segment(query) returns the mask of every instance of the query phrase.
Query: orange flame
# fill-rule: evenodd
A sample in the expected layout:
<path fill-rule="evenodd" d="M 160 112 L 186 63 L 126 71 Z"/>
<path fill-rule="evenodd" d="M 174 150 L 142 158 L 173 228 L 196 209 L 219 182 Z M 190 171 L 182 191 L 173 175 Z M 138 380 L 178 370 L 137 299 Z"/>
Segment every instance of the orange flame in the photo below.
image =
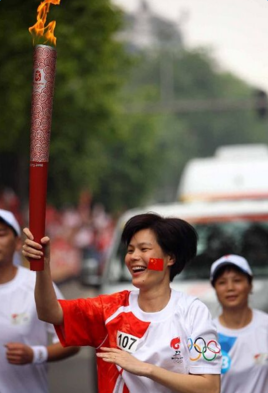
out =
<path fill-rule="evenodd" d="M 61 0 L 45 0 L 41 2 L 37 9 L 37 22 L 33 26 L 29 28 L 29 32 L 33 35 L 33 44 L 35 45 L 38 43 L 46 44 L 47 43 L 56 46 L 56 38 L 54 35 L 54 30 L 56 26 L 56 21 L 51 21 L 46 27 L 45 25 L 50 6 L 50 4 L 59 5 Z"/>

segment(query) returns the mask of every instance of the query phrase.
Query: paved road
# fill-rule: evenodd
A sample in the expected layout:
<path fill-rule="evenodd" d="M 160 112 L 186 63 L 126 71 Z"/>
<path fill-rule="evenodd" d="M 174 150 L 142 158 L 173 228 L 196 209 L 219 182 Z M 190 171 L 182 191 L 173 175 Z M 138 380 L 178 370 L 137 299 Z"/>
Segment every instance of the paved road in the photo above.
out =
<path fill-rule="evenodd" d="M 61 361 L 53 363 L 49 363 L 49 377 L 50 393 L 97 393 L 95 366 L 95 351 L 88 347 L 83 347 L 78 354 L 71 358 Z M 69 299 L 81 297 L 91 297 L 95 295 L 95 291 L 84 287 L 80 286 L 78 282 L 72 281 L 58 286 L 66 299 Z"/>

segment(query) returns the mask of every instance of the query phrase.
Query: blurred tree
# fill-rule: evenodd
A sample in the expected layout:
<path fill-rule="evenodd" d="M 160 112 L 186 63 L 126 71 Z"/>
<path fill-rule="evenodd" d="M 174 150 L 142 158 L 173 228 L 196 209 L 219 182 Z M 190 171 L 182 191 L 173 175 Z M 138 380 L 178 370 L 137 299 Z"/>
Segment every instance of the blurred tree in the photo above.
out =
<path fill-rule="evenodd" d="M 268 143 L 267 125 L 256 118 L 253 96 L 254 89 L 238 78 L 231 74 L 220 70 L 213 58 L 208 54 L 208 50 L 201 48 L 191 50 L 187 49 L 175 50 L 159 49 L 139 52 L 140 65 L 134 69 L 125 90 L 127 94 L 139 97 L 139 106 L 135 106 L 135 101 L 125 110 L 136 111 L 141 116 L 142 111 L 147 119 L 154 111 L 159 110 L 157 139 L 155 143 L 156 154 L 162 159 L 158 164 L 157 184 L 151 199 L 165 201 L 171 201 L 175 199 L 179 180 L 184 165 L 190 158 L 213 155 L 216 148 L 221 145 L 245 143 Z M 228 103 L 237 100 L 241 100 L 241 109 L 230 106 L 229 110 L 219 108 L 216 112 L 212 107 L 205 110 L 194 109 L 190 104 L 206 102 L 206 101 L 221 100 Z M 163 66 L 172 71 L 170 83 L 162 85 Z M 243 108 L 243 102 L 247 103 L 252 99 L 252 109 L 248 110 L 248 105 Z M 187 104 L 184 111 L 180 111 L 180 102 L 186 102 Z M 167 68 L 167 60 L 170 62 Z"/>
<path fill-rule="evenodd" d="M 48 199 L 56 204 L 75 203 L 81 188 L 89 187 L 94 195 L 101 188 L 105 188 L 102 184 L 104 172 L 109 165 L 109 147 L 115 140 L 126 139 L 120 130 L 121 124 L 117 115 L 120 109 L 120 100 L 116 98 L 124 79 L 122 75 L 129 64 L 128 58 L 125 54 L 122 45 L 114 39 L 114 35 L 121 25 L 122 13 L 112 5 L 109 0 L 93 0 L 89 2 L 77 0 L 73 2 L 62 2 L 60 6 L 51 5 L 48 20 L 57 20 L 57 25 L 55 33 L 58 38 L 57 50 L 58 54 L 50 153 L 48 192 Z M 33 51 L 28 27 L 36 22 L 36 12 L 39 1 L 28 0 L 22 1 L 14 0 L 10 2 L 1 2 L 0 21 L 1 25 L 0 38 L 1 47 L 0 62 L 1 66 L 0 83 L 1 94 L 0 103 L 2 108 L 0 116 L 1 132 L 1 183 L 13 187 L 25 202 L 28 196 L 27 180 L 28 176 L 32 60 Z M 10 166 L 3 165 L 12 162 L 12 174 L 9 170 Z"/>
<path fill-rule="evenodd" d="M 15 0 L 10 2 L 0 2 L 0 42 L 1 46 L 0 59 L 1 72 L 0 75 L 0 88 L 1 92 L 0 99 L 1 110 L 0 115 L 1 139 L 0 148 L 0 180 L 1 186 L 8 186 L 13 188 L 25 197 L 25 188 L 27 190 L 25 182 L 25 171 L 27 167 L 27 163 L 29 147 L 30 107 L 31 81 L 32 67 L 32 52 L 31 39 L 28 32 L 28 27 L 32 22 L 32 15 L 36 15 L 36 5 L 38 4 L 31 1 L 20 2 Z"/>
<path fill-rule="evenodd" d="M 122 137 L 113 140 L 107 151 L 107 160 L 108 164 L 105 171 L 103 171 L 101 188 L 97 194 L 97 198 L 104 201 L 106 206 L 110 206 L 112 210 L 118 212 L 123 211 L 131 207 L 135 207 L 147 202 L 148 196 L 150 196 L 155 189 L 158 176 L 159 163 L 162 158 L 157 155 L 156 141 L 157 139 L 157 117 L 153 116 L 145 117 L 141 115 L 130 115 L 122 114 L 118 117 L 122 125 Z"/>
<path fill-rule="evenodd" d="M 121 26 L 122 14 L 109 0 L 92 0 L 88 2 L 80 0 L 70 2 L 62 1 L 60 6 L 51 6 L 47 20 L 57 20 L 56 32 L 58 57 L 51 139 L 48 192 L 48 200 L 59 206 L 76 203 L 80 190 L 86 188 L 90 189 L 95 199 L 104 203 L 110 210 L 120 210 L 138 205 L 147 200 L 173 200 L 182 168 L 186 161 L 193 156 L 203 156 L 212 154 L 216 146 L 223 144 L 267 141 L 265 122 L 259 122 L 250 111 L 214 112 L 195 112 L 180 114 L 172 110 L 173 101 L 184 99 L 248 98 L 251 94 L 251 88 L 231 75 L 222 73 L 206 51 L 153 47 L 127 56 L 122 44 L 114 38 Z M 28 175 L 32 60 L 33 50 L 28 27 L 35 23 L 37 7 L 41 0 L 0 1 L 0 41 L 1 47 L 0 102 L 2 109 L 0 113 L 1 138 L 0 149 L 0 184 L 13 187 L 23 201 L 27 202 L 28 194 Z M 160 104 L 160 113 L 152 113 L 146 110 L 132 111 L 134 107 L 147 107 L 152 104 Z M 161 113 L 161 105 L 172 109 L 167 113 Z"/>
<path fill-rule="evenodd" d="M 256 108 L 256 112 L 258 116 L 260 119 L 264 119 L 267 115 L 268 109 L 268 97 L 266 92 L 262 90 L 257 89 L 255 92 L 255 97 L 256 103 L 255 101 Z"/>
<path fill-rule="evenodd" d="M 82 187 L 89 187 L 95 196 L 100 187 L 105 169 L 109 164 L 107 160 L 107 149 L 112 141 L 120 137 L 120 125 L 116 121 L 116 115 L 120 108 L 120 103 L 117 96 L 123 82 L 122 70 L 129 65 L 121 44 L 114 39 L 115 32 L 120 28 L 122 15 L 108 0 L 94 0 L 87 2 L 80 0 L 66 4 L 63 1 L 60 7 L 55 7 L 56 20 L 58 20 L 57 30 L 58 42 L 58 58 L 53 120 L 53 132 L 52 136 L 49 181 L 49 188 L 52 192 L 53 201 L 58 204 L 74 202 L 77 195 Z"/>

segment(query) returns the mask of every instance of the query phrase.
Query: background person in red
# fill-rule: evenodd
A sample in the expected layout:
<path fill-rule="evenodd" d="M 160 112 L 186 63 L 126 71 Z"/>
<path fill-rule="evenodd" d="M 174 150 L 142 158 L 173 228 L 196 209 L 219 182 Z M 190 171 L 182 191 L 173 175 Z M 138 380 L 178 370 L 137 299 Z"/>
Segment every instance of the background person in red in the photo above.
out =
<path fill-rule="evenodd" d="M 13 264 L 14 253 L 21 249 L 20 227 L 13 213 L 4 209 L 0 209 L 0 332 L 0 393 L 30 393 L 48 393 L 47 368 L 47 362 L 63 359 L 73 355 L 80 349 L 75 347 L 63 348 L 59 342 L 52 325 L 43 322 L 38 319 L 34 299 L 35 274 L 24 267 L 18 267 Z M 63 297 L 56 287 L 56 297 Z M 51 336 L 53 344 L 49 345 L 49 336 Z"/>
<path fill-rule="evenodd" d="M 222 307 L 222 313 L 215 321 L 219 335 L 219 340 L 221 345 L 223 358 L 222 367 L 222 393 L 267 393 L 268 389 L 268 315 L 260 310 L 252 309 L 249 305 L 249 296 L 252 290 L 252 281 L 253 277 L 251 269 L 246 259 L 237 255 L 225 255 L 211 265 L 211 282 L 215 289 L 219 302 Z"/>
<path fill-rule="evenodd" d="M 57 302 L 51 281 L 49 267 L 49 237 L 42 238 L 45 254 L 45 270 L 37 273 L 35 294 L 38 313 L 40 319 L 54 324 L 62 345 L 89 345 L 96 348 L 98 361 L 98 380 L 100 393 L 113 393 L 117 392 L 146 393 L 150 392 L 165 393 L 177 392 L 184 393 L 220 393 L 220 383 L 221 354 L 217 342 L 217 334 L 207 307 L 196 298 L 171 289 L 170 283 L 174 278 L 196 254 L 197 236 L 194 228 L 185 221 L 175 218 L 164 218 L 154 214 L 141 214 L 130 219 L 124 228 L 122 239 L 127 247 L 125 263 L 132 277 L 132 282 L 137 289 L 132 291 L 124 291 L 110 295 L 103 295 L 93 299 L 82 299 Z M 38 258 L 43 254 L 41 246 L 35 242 L 29 230 L 24 229 L 27 238 L 23 247 L 24 256 Z"/>

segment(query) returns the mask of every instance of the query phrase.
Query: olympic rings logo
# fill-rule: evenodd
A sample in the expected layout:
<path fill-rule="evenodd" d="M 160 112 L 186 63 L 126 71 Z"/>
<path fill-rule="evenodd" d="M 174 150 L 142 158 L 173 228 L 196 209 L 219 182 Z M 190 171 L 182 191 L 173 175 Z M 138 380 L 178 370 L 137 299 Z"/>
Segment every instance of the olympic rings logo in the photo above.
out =
<path fill-rule="evenodd" d="M 190 352 L 194 347 L 196 354 L 197 352 L 197 356 L 193 358 L 190 358 L 191 361 L 198 361 L 201 357 L 202 355 L 205 360 L 210 362 L 214 360 L 219 353 L 220 353 L 221 349 L 218 345 L 217 341 L 213 340 L 214 339 L 210 340 L 207 344 L 204 338 L 200 336 L 196 338 L 194 342 L 193 342 L 192 338 L 188 338 L 188 348 Z"/>

